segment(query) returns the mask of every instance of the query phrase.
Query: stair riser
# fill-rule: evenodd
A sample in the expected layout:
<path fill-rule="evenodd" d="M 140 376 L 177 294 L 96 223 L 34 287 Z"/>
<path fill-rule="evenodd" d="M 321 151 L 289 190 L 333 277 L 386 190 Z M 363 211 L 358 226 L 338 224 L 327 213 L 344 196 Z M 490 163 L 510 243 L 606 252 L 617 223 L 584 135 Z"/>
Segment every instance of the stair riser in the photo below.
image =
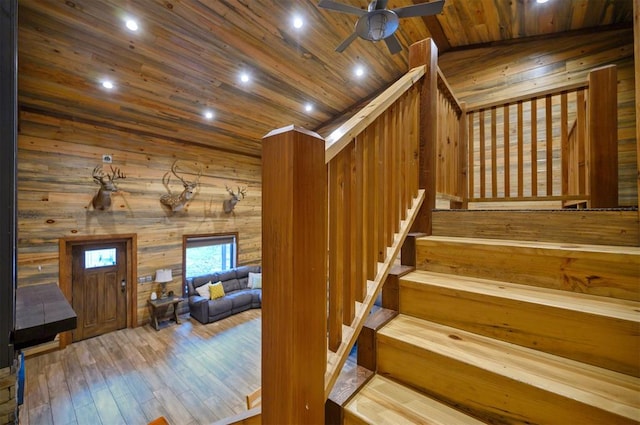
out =
<path fill-rule="evenodd" d="M 497 280 L 575 292 L 631 300 L 640 300 L 639 281 L 640 271 L 640 255 L 629 254 L 525 247 L 452 241 L 443 241 L 424 238 L 417 242 L 417 268 L 423 270 Z"/>
<path fill-rule="evenodd" d="M 529 240 L 564 243 L 569 241 L 573 243 L 603 245 L 630 246 L 640 246 L 640 238 L 637 211 L 526 211 L 488 211 L 451 210 L 447 211 L 433 211 L 433 235 L 444 236 L 487 238 L 517 240 Z"/>
<path fill-rule="evenodd" d="M 345 411 L 343 425 L 369 425 L 368 422 L 362 420 L 355 415 L 352 414 L 347 411 Z"/>
<path fill-rule="evenodd" d="M 640 376 L 640 329 L 636 322 L 617 319 L 549 306 L 457 290 L 404 280 L 400 280 L 400 313 L 405 314 L 546 352 L 634 376 Z"/>
<path fill-rule="evenodd" d="M 383 335 L 378 335 L 378 373 L 389 377 L 416 388 L 431 396 L 444 401 L 472 415 L 491 422 L 510 424 L 538 423 L 577 424 L 632 424 L 636 422 L 550 392 L 507 378 L 448 357 L 401 342 Z M 457 344 L 456 339 L 452 337 L 451 344 Z"/>

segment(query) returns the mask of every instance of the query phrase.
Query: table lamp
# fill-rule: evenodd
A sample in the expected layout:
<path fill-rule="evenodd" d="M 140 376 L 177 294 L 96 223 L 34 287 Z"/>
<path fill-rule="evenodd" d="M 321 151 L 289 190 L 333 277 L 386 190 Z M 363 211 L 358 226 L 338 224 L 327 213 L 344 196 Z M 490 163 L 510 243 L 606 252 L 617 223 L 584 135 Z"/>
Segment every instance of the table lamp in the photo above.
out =
<path fill-rule="evenodd" d="M 167 283 L 172 281 L 172 269 L 157 269 L 156 272 L 156 277 L 155 281 L 161 284 L 161 299 L 167 298 L 166 287 Z"/>

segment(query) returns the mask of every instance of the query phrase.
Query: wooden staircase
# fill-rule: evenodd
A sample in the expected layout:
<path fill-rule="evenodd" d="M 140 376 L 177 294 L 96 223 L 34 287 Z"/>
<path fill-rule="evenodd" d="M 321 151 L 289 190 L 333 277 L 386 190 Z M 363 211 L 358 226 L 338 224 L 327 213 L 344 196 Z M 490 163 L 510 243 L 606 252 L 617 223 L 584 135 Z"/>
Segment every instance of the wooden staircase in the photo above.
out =
<path fill-rule="evenodd" d="M 323 423 L 328 417 L 325 403 L 352 406 L 336 423 L 434 423 L 433 411 L 447 412 L 440 423 L 468 422 L 467 414 L 492 423 L 638 422 L 638 332 L 640 258 L 637 213 L 623 213 L 612 223 L 610 215 L 517 215 L 520 221 L 480 215 L 474 232 L 469 217 L 460 215 L 456 231 L 442 232 L 436 208 L 474 209 L 545 203 L 545 208 L 558 208 L 579 202 L 591 209 L 617 208 L 617 138 L 615 89 L 617 82 L 614 66 L 592 71 L 586 81 L 483 105 L 466 105 L 458 100 L 437 65 L 438 49 L 429 38 L 410 46 L 409 72 L 326 137 L 292 126 L 274 130 L 263 139 L 263 276 L 268 284 L 263 291 L 262 416 L 263 423 Z M 380 340 L 366 346 L 376 351 L 378 376 L 352 402 L 330 398 L 356 338 L 377 333 Z M 402 265 L 413 265 L 430 275 L 416 273 L 401 280 L 392 270 L 409 229 L 432 236 L 402 251 Z M 363 325 L 381 288 L 383 306 L 401 313 L 383 328 Z M 405 390 L 384 388 L 393 382 L 414 388 L 437 401 L 419 400 Z M 364 414 L 365 406 L 387 406 L 396 412 Z M 409 312 L 405 295 L 423 301 Z M 381 394 L 398 396 L 373 403 L 358 397 L 376 398 Z M 447 407 L 427 407 L 441 402 L 464 413 L 450 415 Z"/>
<path fill-rule="evenodd" d="M 440 236 L 418 238 L 415 246 L 417 270 L 398 278 L 397 307 L 399 314 L 379 330 L 375 337 L 376 376 L 345 405 L 344 424 L 443 423 L 477 423 L 614 424 L 640 424 L 640 248 L 620 246 L 442 236 L 443 229 Z"/>

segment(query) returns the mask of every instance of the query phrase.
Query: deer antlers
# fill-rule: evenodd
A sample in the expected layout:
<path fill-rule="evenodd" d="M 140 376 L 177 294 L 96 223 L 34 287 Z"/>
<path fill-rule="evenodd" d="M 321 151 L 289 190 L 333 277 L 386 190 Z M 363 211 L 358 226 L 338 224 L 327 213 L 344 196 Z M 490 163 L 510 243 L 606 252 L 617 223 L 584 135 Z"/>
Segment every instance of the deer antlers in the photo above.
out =
<path fill-rule="evenodd" d="M 199 183 L 199 179 L 202 173 L 202 167 L 200 167 L 197 177 L 194 181 L 187 181 L 177 173 L 177 164 L 178 160 L 175 160 L 171 167 L 171 173 L 182 182 L 184 189 L 179 195 L 173 194 L 169 187 L 169 185 L 171 176 L 168 171 L 163 177 L 163 183 L 167 189 L 168 193 L 164 195 L 160 198 L 161 203 L 171 208 L 172 211 L 177 211 L 182 210 L 187 203 L 193 198 L 196 189 Z"/>
<path fill-rule="evenodd" d="M 111 184 L 114 185 L 114 181 L 118 179 L 125 179 L 126 175 L 120 171 L 120 169 L 116 167 L 110 166 L 111 174 L 105 174 L 100 164 L 93 169 L 92 176 L 96 183 L 102 186 Z M 108 178 L 108 183 L 103 179 L 106 177 Z"/>
<path fill-rule="evenodd" d="M 236 204 L 242 199 L 246 196 L 247 187 L 241 188 L 239 185 L 236 193 L 225 184 L 226 191 L 231 195 L 231 198 L 223 201 L 223 208 L 224 212 L 228 214 L 233 212 Z"/>
<path fill-rule="evenodd" d="M 106 175 L 100 164 L 93 169 L 92 176 L 95 183 L 101 185 L 98 191 L 94 196 L 92 200 L 93 209 L 99 210 L 104 210 L 109 208 L 111 204 L 111 193 L 119 191 L 115 181 L 119 179 L 125 179 L 126 175 L 121 172 L 119 168 L 110 167 L 111 173 Z"/>

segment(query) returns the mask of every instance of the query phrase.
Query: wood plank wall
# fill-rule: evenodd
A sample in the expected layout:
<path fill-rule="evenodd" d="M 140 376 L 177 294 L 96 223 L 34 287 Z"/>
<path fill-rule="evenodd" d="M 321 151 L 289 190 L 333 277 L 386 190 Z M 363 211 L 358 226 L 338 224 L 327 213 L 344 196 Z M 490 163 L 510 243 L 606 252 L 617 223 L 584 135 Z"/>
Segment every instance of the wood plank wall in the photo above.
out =
<path fill-rule="evenodd" d="M 18 287 L 58 281 L 58 238 L 88 235 L 137 234 L 137 276 L 154 275 L 157 268 L 172 268 L 174 280 L 167 288 L 181 294 L 182 270 L 182 234 L 199 234 L 229 232 L 239 232 L 239 264 L 260 264 L 261 258 L 261 158 L 175 142 L 156 137 L 121 131 L 117 128 L 31 111 L 21 111 L 18 147 Z M 199 191 L 186 211 L 171 213 L 160 204 L 159 197 L 167 192 L 161 180 L 176 158 L 182 166 L 203 167 Z M 112 196 L 111 211 L 94 211 L 89 203 L 99 187 L 92 180 L 92 168 L 102 163 L 102 154 L 112 154 L 114 166 L 119 167 L 127 178 L 119 181 L 119 187 L 123 192 Z M 152 291 L 160 289 L 153 283 L 135 283 L 137 287 L 137 311 L 138 325 L 148 321 L 146 302 Z M 225 183 L 236 189 L 238 185 L 248 187 L 247 196 L 236 205 L 235 214 L 227 215 L 222 211 L 222 201 L 228 198 Z M 174 192 L 182 192 L 182 184 L 173 177 L 170 186 Z"/>
<path fill-rule="evenodd" d="M 637 205 L 637 157 L 635 127 L 635 97 L 633 28 L 592 33 L 569 34 L 552 38 L 543 38 L 531 41 L 515 42 L 474 49 L 445 52 L 439 59 L 439 65 L 453 91 L 460 101 L 467 102 L 468 110 L 477 105 L 538 91 L 585 79 L 591 69 L 610 64 L 618 65 L 618 120 L 619 204 L 623 206 Z"/>

